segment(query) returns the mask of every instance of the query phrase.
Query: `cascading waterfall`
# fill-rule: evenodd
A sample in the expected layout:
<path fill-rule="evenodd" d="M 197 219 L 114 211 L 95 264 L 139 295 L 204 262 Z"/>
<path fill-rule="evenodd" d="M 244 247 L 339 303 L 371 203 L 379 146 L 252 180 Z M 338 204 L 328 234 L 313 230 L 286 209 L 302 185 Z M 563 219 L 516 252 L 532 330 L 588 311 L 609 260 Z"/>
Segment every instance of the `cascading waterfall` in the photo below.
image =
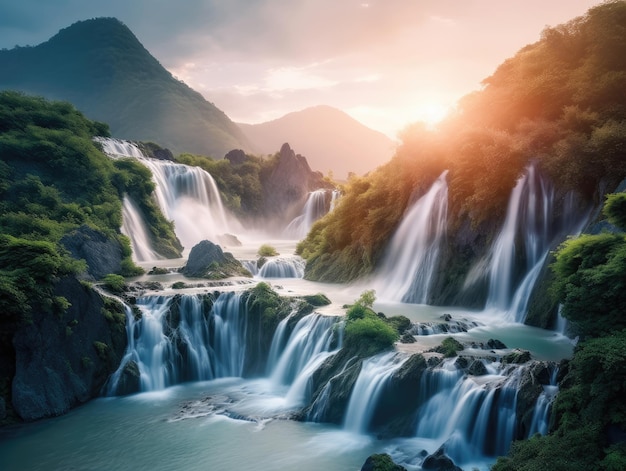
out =
<path fill-rule="evenodd" d="M 138 146 L 131 142 L 123 140 L 112 138 L 97 137 L 93 140 L 102 145 L 103 151 L 109 156 L 113 158 L 127 158 L 127 157 L 140 159 L 141 158 L 145 158 L 145 156 Z"/>
<path fill-rule="evenodd" d="M 564 235 L 578 233 L 589 216 L 586 212 L 582 216 L 574 209 L 574 196 L 572 192 L 565 199 L 561 221 L 553 222 L 555 195 L 553 186 L 538 173 L 534 165 L 530 165 L 519 179 L 510 196 L 505 220 L 502 228 L 491 250 L 489 272 L 489 287 L 486 308 L 503 312 L 507 321 L 523 322 L 525 318 L 529 299 L 553 243 Z M 526 267 L 518 267 L 518 253 L 523 250 Z M 523 276 L 519 277 L 521 271 Z"/>
<path fill-rule="evenodd" d="M 552 213 L 554 197 L 553 189 L 537 173 L 533 164 L 518 181 L 511 194 L 503 227 L 492 248 L 488 298 L 486 304 L 487 308 L 509 312 L 509 320 L 518 321 L 520 316 L 525 314 L 526 303 L 549 249 L 548 226 L 550 222 L 548 218 Z M 526 251 L 526 275 L 515 291 L 516 257 L 516 239 L 521 234 Z M 511 295 L 516 291 L 516 295 Z"/>
<path fill-rule="evenodd" d="M 514 437 L 516 418 L 516 406 L 518 386 L 522 368 L 514 369 L 507 377 L 493 374 L 478 378 L 465 376 L 452 370 L 449 363 L 444 363 L 443 367 L 432 370 L 422 378 L 422 382 L 428 383 L 420 393 L 424 402 L 418 412 L 416 436 L 424 438 L 431 438 L 443 443 L 447 454 L 458 464 L 469 463 L 485 456 L 505 455 Z"/>
<path fill-rule="evenodd" d="M 228 214 L 224 207 L 215 181 L 209 173 L 198 167 L 193 167 L 168 161 L 147 158 L 137 146 L 131 142 L 105 138 L 99 138 L 95 140 L 101 144 L 105 153 L 113 158 L 127 157 L 137 159 L 150 170 L 156 184 L 155 195 L 161 210 L 167 219 L 174 221 L 176 234 L 181 242 L 188 250 L 202 240 L 207 239 L 215 241 L 219 235 L 241 229 L 234 217 Z M 124 225 L 131 223 L 125 219 Z M 125 231 L 130 232 L 128 226 Z"/>
<path fill-rule="evenodd" d="M 287 258 L 283 257 L 278 257 L 276 258 L 268 258 L 258 272 L 257 276 L 260 278 L 302 278 L 304 275 L 305 264 L 304 260 L 299 257 L 291 257 Z"/>
<path fill-rule="evenodd" d="M 427 193 L 415 202 L 406 214 L 391 241 L 381 269 L 378 272 L 374 284 L 380 297 L 391 300 L 415 303 L 427 303 L 434 274 L 438 262 L 441 243 L 446 234 L 448 196 L 448 189 L 446 179 L 446 170 L 433 184 Z"/>
<path fill-rule="evenodd" d="M 344 420 L 344 428 L 349 431 L 362 434 L 367 433 L 379 397 L 384 387 L 385 383 L 402 365 L 409 357 L 400 355 L 395 352 L 390 352 L 372 357 L 364 361 L 361 370 L 353 388 L 349 401 Z"/>
<path fill-rule="evenodd" d="M 165 161 L 150 159 L 141 159 L 142 163 L 151 170 L 156 184 L 155 194 L 160 207 L 167 219 L 174 221 L 176 233 L 181 243 L 188 249 L 203 239 L 216 240 L 219 235 L 232 232 L 231 220 L 223 206 L 219 192 L 215 182 L 209 173 L 198 167 L 192 167 Z"/>
<path fill-rule="evenodd" d="M 121 230 L 131 241 L 131 245 L 136 261 L 141 262 L 145 261 L 162 259 L 163 257 L 153 250 L 147 230 L 143 218 L 139 209 L 133 201 L 129 197 L 125 197 L 123 201 L 123 224 Z"/>
<path fill-rule="evenodd" d="M 542 385 L 543 389 L 536 402 L 530 427 L 528 432 L 527 439 L 538 433 L 545 436 L 548 432 L 550 413 L 552 405 L 555 399 L 559 389 L 557 382 L 558 367 L 553 369 L 551 376 L 549 385 Z"/>
<path fill-rule="evenodd" d="M 245 356 L 245 333 L 247 325 L 244 309 L 241 300 L 241 293 L 223 293 L 216 299 L 210 314 L 214 327 L 210 329 L 210 323 L 205 317 L 202 296 L 184 295 L 179 298 L 177 310 L 179 317 L 171 316 L 173 297 L 159 296 L 142 297 L 137 300 L 137 305 L 141 311 L 141 317 L 136 319 L 131 313 L 127 317 L 127 332 L 128 342 L 127 351 L 118 369 L 110 378 L 107 393 L 116 395 L 122 373 L 127 364 L 132 361 L 136 364 L 140 374 L 140 391 L 159 390 L 184 381 L 195 381 L 242 375 Z"/>
<path fill-rule="evenodd" d="M 203 295 L 183 295 L 179 297 L 149 296 L 137 299 L 137 305 L 141 311 L 141 316 L 136 318 L 130 310 L 127 315 L 127 350 L 119 368 L 110 378 L 106 394 L 113 395 L 118 393 L 123 372 L 130 361 L 135 363 L 140 374 L 140 391 L 159 390 L 186 381 L 196 381 L 230 377 L 243 377 L 248 351 L 246 343 L 248 328 L 247 306 L 242 302 L 242 293 L 226 292 L 218 296 L 207 316 Z M 267 361 L 267 373 L 275 386 L 290 386 L 286 402 L 292 406 L 302 405 L 307 397 L 308 380 L 323 360 L 336 351 L 330 349 L 336 331 L 333 327 L 339 318 L 312 313 L 300 319 L 288 335 L 289 316 L 281 321 L 275 332 Z M 341 348 L 341 335 L 336 347 Z"/>
<path fill-rule="evenodd" d="M 309 193 L 301 214 L 292 220 L 288 225 L 284 231 L 284 235 L 289 238 L 300 239 L 304 238 L 307 234 L 315 221 L 325 215 L 327 211 L 326 200 L 326 190 L 320 189 Z"/>
<path fill-rule="evenodd" d="M 268 371 L 271 371 L 271 380 L 276 384 L 290 385 L 305 368 L 308 363 L 315 357 L 324 353 L 329 353 L 330 346 L 333 336 L 332 327 L 338 319 L 317 314 L 313 314 L 302 318 L 296 325 L 276 363 L 268 363 Z M 272 349 L 274 342 L 280 342 L 280 338 L 275 335 L 273 340 Z"/>

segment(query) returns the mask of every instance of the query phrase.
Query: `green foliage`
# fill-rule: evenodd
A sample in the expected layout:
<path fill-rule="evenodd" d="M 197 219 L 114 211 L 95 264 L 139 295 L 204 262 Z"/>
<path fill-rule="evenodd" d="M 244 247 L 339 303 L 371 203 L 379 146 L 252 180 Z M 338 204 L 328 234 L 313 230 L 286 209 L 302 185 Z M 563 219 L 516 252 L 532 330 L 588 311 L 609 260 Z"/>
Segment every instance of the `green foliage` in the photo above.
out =
<path fill-rule="evenodd" d="M 226 206 L 236 214 L 240 215 L 257 216 L 262 213 L 264 200 L 262 182 L 262 176 L 264 172 L 268 172 L 278 162 L 270 160 L 266 160 L 250 155 L 246 155 L 242 163 L 234 163 L 226 159 L 215 160 L 209 157 L 189 154 L 183 154 L 176 158 L 178 162 L 203 168 L 213 177 L 219 189 Z"/>
<path fill-rule="evenodd" d="M 113 293 L 119 294 L 124 292 L 125 288 L 125 281 L 124 277 L 119 275 L 113 274 L 108 274 L 102 280 L 106 288 Z"/>
<path fill-rule="evenodd" d="M 279 255 L 279 254 L 276 249 L 272 246 L 268 244 L 262 244 L 259 248 L 257 252 L 258 255 L 262 257 L 266 257 L 275 256 Z"/>
<path fill-rule="evenodd" d="M 376 299 L 373 290 L 363 292 L 360 297 L 346 312 L 346 320 L 344 336 L 344 344 L 345 348 L 363 357 L 372 355 L 392 347 L 394 343 L 399 337 L 398 333 L 395 328 L 386 321 L 378 316 L 370 307 Z"/>
<path fill-rule="evenodd" d="M 526 166 L 533 160 L 542 173 L 548 175 L 560 191 L 573 190 L 582 195 L 586 202 L 597 204 L 598 187 L 614 188 L 626 175 L 626 96 L 622 91 L 626 85 L 626 31 L 623 26 L 626 15 L 626 2 L 610 1 L 593 8 L 586 15 L 559 26 L 545 30 L 540 41 L 527 46 L 502 64 L 491 77 L 484 80 L 484 88 L 462 99 L 455 114 L 433 131 L 418 123 L 406 129 L 401 136 L 402 142 L 392 160 L 363 178 L 352 178 L 342 189 L 344 196 L 331 214 L 316 223 L 298 247 L 298 253 L 307 260 L 306 278 L 323 281 L 347 281 L 369 274 L 377 265 L 387 244 L 411 201 L 424 194 L 442 171 L 448 169 L 449 233 L 468 227 L 493 230 L 504 217 L 510 192 Z M 448 264 L 444 277 L 462 287 L 464 273 L 455 273 L 465 265 Z M 453 254 L 452 260 L 466 258 L 466 254 Z"/>
<path fill-rule="evenodd" d="M 559 249 L 552 267 L 557 277 L 553 286 L 554 293 L 563 303 L 562 315 L 576 325 L 583 335 L 590 336 L 604 335 L 626 327 L 626 316 L 623 309 L 626 304 L 626 242 L 624 236 L 612 234 L 600 234 L 598 235 L 587 235 L 566 241 Z"/>
<path fill-rule="evenodd" d="M 602 212 L 608 217 L 609 222 L 621 229 L 626 231 L 626 193 L 607 194 L 607 198 Z"/>
<path fill-rule="evenodd" d="M 43 307 L 51 311 L 62 312 L 68 307 L 67 300 L 53 295 L 53 285 L 60 277 L 81 272 L 84 268 L 84 263 L 73 259 L 59 250 L 57 246 L 52 242 L 28 240 L 0 234 L 0 301 L 0 311 L 4 317 L 3 321 L 13 321 L 28 320 L 28 313 L 33 303 L 38 303 Z"/>

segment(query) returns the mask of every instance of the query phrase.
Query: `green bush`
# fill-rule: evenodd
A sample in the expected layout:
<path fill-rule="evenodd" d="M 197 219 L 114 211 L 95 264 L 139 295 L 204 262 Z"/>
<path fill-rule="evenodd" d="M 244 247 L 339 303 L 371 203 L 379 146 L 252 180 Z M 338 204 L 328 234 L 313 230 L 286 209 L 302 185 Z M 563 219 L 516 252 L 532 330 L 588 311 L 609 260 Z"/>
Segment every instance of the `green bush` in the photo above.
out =
<path fill-rule="evenodd" d="M 626 241 L 623 235 L 607 234 L 587 235 L 566 241 L 559 249 L 552 267 L 557 277 L 553 286 L 553 292 L 563 304 L 562 315 L 569 320 L 579 329 L 581 334 L 587 336 L 605 335 L 620 329 L 626 328 L 626 314 L 623 307 L 626 303 Z"/>
<path fill-rule="evenodd" d="M 279 255 L 279 254 L 276 249 L 272 246 L 268 244 L 264 244 L 259 247 L 257 254 L 262 257 L 266 257 L 275 256 Z"/>
<path fill-rule="evenodd" d="M 375 294 L 373 290 L 369 290 L 362 293 L 360 297 L 353 305 L 349 307 L 346 313 L 346 321 L 344 335 L 344 347 L 364 357 L 372 355 L 390 348 L 399 337 L 397 330 L 385 320 L 380 318 L 371 308 L 375 300 Z"/>
<path fill-rule="evenodd" d="M 120 294 L 124 292 L 125 288 L 125 280 L 123 276 L 114 274 L 107 274 L 103 279 L 104 286 L 113 293 Z"/>

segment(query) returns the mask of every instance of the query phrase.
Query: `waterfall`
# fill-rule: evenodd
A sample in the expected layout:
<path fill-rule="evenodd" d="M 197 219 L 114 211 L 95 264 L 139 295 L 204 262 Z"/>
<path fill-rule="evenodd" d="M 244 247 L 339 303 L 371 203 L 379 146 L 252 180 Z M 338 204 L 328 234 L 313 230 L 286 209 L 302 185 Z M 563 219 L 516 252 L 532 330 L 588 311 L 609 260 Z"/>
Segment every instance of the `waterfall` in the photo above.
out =
<path fill-rule="evenodd" d="M 212 310 L 214 325 L 214 331 L 212 339 L 212 344 L 214 352 L 215 377 L 242 376 L 244 367 L 246 348 L 247 312 L 241 301 L 242 293 L 222 293 L 216 301 Z"/>
<path fill-rule="evenodd" d="M 317 314 L 311 314 L 300 319 L 294 328 L 284 348 L 275 364 L 268 364 L 268 371 L 271 371 L 271 379 L 273 383 L 287 385 L 292 384 L 314 357 L 324 353 L 328 353 L 332 341 L 333 333 L 332 327 L 338 319 Z M 281 341 L 275 335 L 273 341 Z"/>
<path fill-rule="evenodd" d="M 341 194 L 339 190 L 332 190 L 331 197 L 330 207 L 329 212 L 333 211 L 336 206 L 336 205 Z"/>
<path fill-rule="evenodd" d="M 144 158 L 145 156 L 138 146 L 132 142 L 113 138 L 95 137 L 94 141 L 102 145 L 104 153 L 113 158 Z"/>
<path fill-rule="evenodd" d="M 406 214 L 391 240 L 383 264 L 378 272 L 374 283 L 381 298 L 413 303 L 427 303 L 433 278 L 438 261 L 441 243 L 446 234 L 448 189 L 446 179 L 446 170 L 433 184 L 427 193 L 415 202 Z"/>
<path fill-rule="evenodd" d="M 326 190 L 320 189 L 309 193 L 301 214 L 292 220 L 288 225 L 284 231 L 285 236 L 296 239 L 301 239 L 305 237 L 315 221 L 325 215 L 327 211 L 326 198 Z"/>
<path fill-rule="evenodd" d="M 119 368 L 110 378 L 106 391 L 110 396 L 118 393 L 124 370 L 131 361 L 135 363 L 140 375 L 140 391 L 159 390 L 186 381 L 197 381 L 228 377 L 243 377 L 247 356 L 255 353 L 246 346 L 248 334 L 248 313 L 246 304 L 242 300 L 243 293 L 227 292 L 219 295 L 207 313 L 205 297 L 201 295 L 161 296 L 146 296 L 136 300 L 142 316 L 135 317 L 129 307 L 127 315 L 127 334 L 128 346 Z M 267 372 L 273 385 L 289 387 L 286 402 L 292 406 L 303 405 L 309 394 L 308 387 L 309 379 L 324 359 L 337 350 L 330 350 L 338 318 L 313 313 L 302 318 L 295 325 L 292 332 L 288 334 L 291 315 L 281 321 L 275 331 L 267 362 Z M 340 338 L 337 347 L 342 347 Z"/>
<path fill-rule="evenodd" d="M 304 260 L 299 257 L 294 257 L 286 258 L 283 257 L 279 258 L 270 258 L 266 261 L 258 272 L 258 278 L 302 278 L 304 275 L 305 264 Z"/>
<path fill-rule="evenodd" d="M 568 194 L 564 202 L 561 220 L 554 221 L 555 194 L 552 185 L 541 176 L 532 163 L 517 181 L 509 199 L 505 220 L 501 230 L 490 251 L 489 284 L 486 308 L 504 312 L 506 321 L 523 322 L 525 318 L 529 299 L 553 244 L 568 234 L 579 232 L 588 217 L 588 213 L 577 215 L 573 193 Z"/>
<path fill-rule="evenodd" d="M 486 456 L 505 455 L 514 437 L 516 418 L 516 407 L 518 386 L 522 368 L 517 368 L 507 377 L 493 374 L 478 378 L 463 375 L 459 372 L 451 371 L 450 363 L 444 363 L 444 367 L 435 369 L 422 377 L 422 384 L 426 383 L 420 392 L 423 404 L 418 411 L 418 424 L 416 432 L 417 437 L 434 439 L 443 443 L 446 452 L 457 464 L 471 462 Z"/>
<path fill-rule="evenodd" d="M 132 200 L 128 197 L 124 197 L 123 202 L 123 222 L 121 232 L 130 238 L 132 250 L 137 262 L 162 259 L 163 257 L 153 250 L 150 238 L 140 210 Z"/>
<path fill-rule="evenodd" d="M 509 318 L 519 322 L 519 317 L 525 315 L 526 304 L 549 249 L 548 228 L 553 207 L 554 193 L 552 188 L 536 173 L 535 166 L 531 165 L 527 168 L 526 172 L 518 181 L 511 194 L 503 227 L 492 249 L 487 307 L 510 312 Z M 526 275 L 520 284 L 517 295 L 512 297 L 511 293 L 514 287 L 515 275 L 516 238 L 520 232 L 526 251 Z"/>
<path fill-rule="evenodd" d="M 176 163 L 170 161 L 147 158 L 134 143 L 110 138 L 95 138 L 101 144 L 105 153 L 113 158 L 125 157 L 137 159 L 151 171 L 156 186 L 155 195 L 161 211 L 168 220 L 174 221 L 176 234 L 185 248 L 189 250 L 197 243 L 205 239 L 216 241 L 219 235 L 231 232 L 235 229 L 240 229 L 236 221 L 224 208 L 218 188 L 212 176 L 203 169 Z M 130 232 L 129 227 L 123 230 Z"/>
<path fill-rule="evenodd" d="M 188 249 L 204 239 L 215 240 L 221 234 L 232 232 L 229 217 L 224 209 L 219 191 L 214 180 L 209 173 L 200 168 L 165 161 L 150 159 L 141 159 L 142 163 L 151 170 L 156 184 L 155 194 L 160 207 L 166 218 L 174 221 L 176 233 L 182 244 Z"/>
<path fill-rule="evenodd" d="M 386 382 L 402 365 L 409 357 L 400 355 L 395 352 L 389 352 L 372 357 L 364 361 L 361 370 L 351 393 L 344 421 L 344 428 L 349 431 L 362 434 L 367 433 L 377 402 Z"/>
<path fill-rule="evenodd" d="M 150 296 L 139 298 L 136 303 L 142 314 L 138 319 L 131 314 L 127 316 L 127 330 L 128 346 L 119 368 L 110 378 L 106 393 L 115 395 L 124 369 L 131 360 L 136 364 L 140 374 L 140 391 L 159 390 L 184 381 L 194 381 L 233 376 L 242 376 L 246 351 L 245 338 L 247 326 L 245 309 L 241 300 L 242 293 L 224 293 L 219 295 L 212 308 L 209 316 L 205 316 L 203 298 L 197 295 L 184 295 L 177 298 L 178 305 L 174 311 L 174 297 Z"/>
<path fill-rule="evenodd" d="M 536 402 L 527 438 L 529 438 L 538 433 L 545 436 L 548 432 L 551 407 L 555 399 L 559 389 L 557 383 L 558 368 L 554 368 L 550 378 L 550 385 L 542 385 L 543 389 Z"/>

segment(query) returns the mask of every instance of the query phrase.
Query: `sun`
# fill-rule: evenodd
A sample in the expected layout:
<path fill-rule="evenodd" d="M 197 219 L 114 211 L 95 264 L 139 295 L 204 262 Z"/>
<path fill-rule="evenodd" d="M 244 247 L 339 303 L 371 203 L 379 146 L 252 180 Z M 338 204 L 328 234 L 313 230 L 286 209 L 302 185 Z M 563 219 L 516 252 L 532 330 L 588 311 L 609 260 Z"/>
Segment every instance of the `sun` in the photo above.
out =
<path fill-rule="evenodd" d="M 451 109 L 450 105 L 433 101 L 426 101 L 415 105 L 412 109 L 412 114 L 414 117 L 414 121 L 420 121 L 431 127 L 433 127 L 447 116 Z"/>

